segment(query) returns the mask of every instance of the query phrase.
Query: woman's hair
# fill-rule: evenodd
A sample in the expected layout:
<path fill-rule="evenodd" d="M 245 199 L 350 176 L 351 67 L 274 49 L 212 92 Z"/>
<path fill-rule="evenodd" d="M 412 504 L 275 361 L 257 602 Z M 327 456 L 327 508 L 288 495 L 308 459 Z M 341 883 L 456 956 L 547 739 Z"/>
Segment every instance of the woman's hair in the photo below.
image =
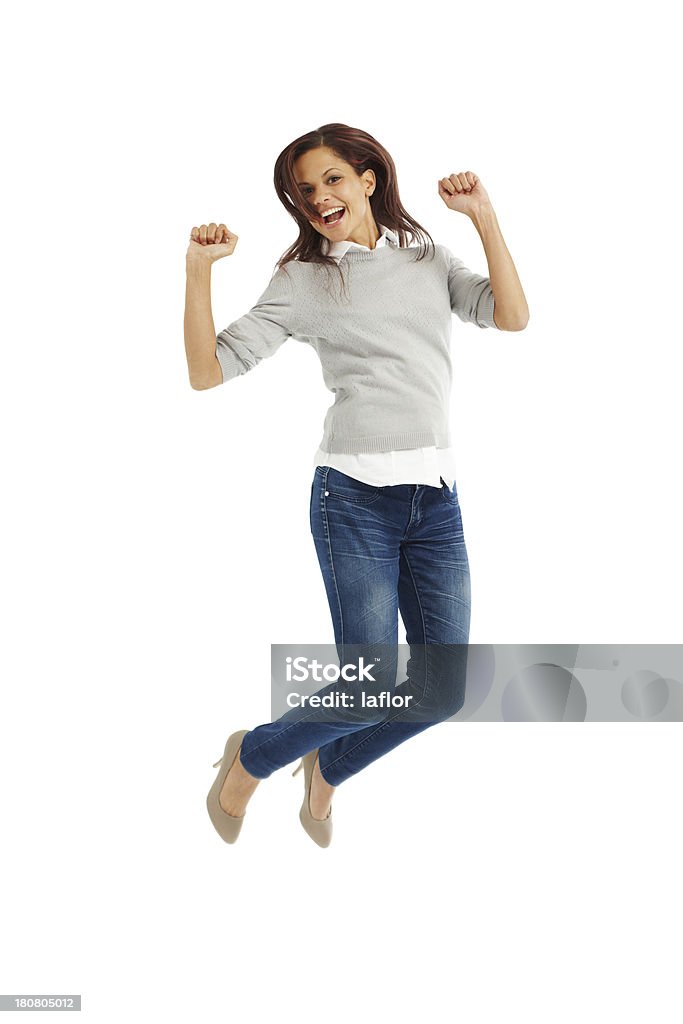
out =
<path fill-rule="evenodd" d="M 310 225 L 309 220 L 317 218 L 317 212 L 300 191 L 294 175 L 294 164 L 301 155 L 314 148 L 327 147 L 354 168 L 359 178 L 367 168 L 374 170 L 377 185 L 369 201 L 375 222 L 396 231 L 401 249 L 408 246 L 407 238 L 420 241 L 421 248 L 415 259 L 423 259 L 431 245 L 433 255 L 434 243 L 428 232 L 408 214 L 401 204 L 394 162 L 387 150 L 367 132 L 339 123 L 329 123 L 296 139 L 278 155 L 274 170 L 274 186 L 280 201 L 296 222 L 299 229 L 299 236 L 278 260 L 277 267 L 282 268 L 292 260 L 321 264 L 329 268 L 337 267 L 343 280 L 341 268 L 333 256 L 323 254 L 323 236 Z"/>

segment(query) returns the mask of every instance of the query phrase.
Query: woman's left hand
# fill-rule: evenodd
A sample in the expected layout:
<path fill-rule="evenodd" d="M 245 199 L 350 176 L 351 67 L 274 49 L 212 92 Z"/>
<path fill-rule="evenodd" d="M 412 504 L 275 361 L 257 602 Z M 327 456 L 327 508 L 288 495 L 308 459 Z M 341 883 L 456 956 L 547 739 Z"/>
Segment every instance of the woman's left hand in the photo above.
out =
<path fill-rule="evenodd" d="M 438 191 L 446 206 L 450 209 L 470 216 L 484 205 L 490 205 L 490 199 L 479 178 L 472 171 L 467 171 L 445 177 L 439 180 Z"/>

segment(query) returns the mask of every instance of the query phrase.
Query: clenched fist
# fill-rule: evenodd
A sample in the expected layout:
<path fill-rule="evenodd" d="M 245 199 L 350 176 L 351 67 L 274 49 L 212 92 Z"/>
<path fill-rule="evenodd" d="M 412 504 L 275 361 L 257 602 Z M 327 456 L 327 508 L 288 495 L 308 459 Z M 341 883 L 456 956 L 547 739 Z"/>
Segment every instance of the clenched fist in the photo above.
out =
<path fill-rule="evenodd" d="M 228 230 L 226 225 L 222 223 L 217 225 L 213 222 L 207 225 L 203 224 L 199 227 L 193 227 L 191 231 L 190 242 L 186 255 L 187 261 L 200 260 L 214 262 L 233 253 L 239 237 Z"/>
<path fill-rule="evenodd" d="M 490 205 L 490 199 L 479 177 L 471 171 L 456 173 L 438 180 L 438 193 L 447 207 L 451 210 L 463 213 L 470 217 L 483 207 Z"/>

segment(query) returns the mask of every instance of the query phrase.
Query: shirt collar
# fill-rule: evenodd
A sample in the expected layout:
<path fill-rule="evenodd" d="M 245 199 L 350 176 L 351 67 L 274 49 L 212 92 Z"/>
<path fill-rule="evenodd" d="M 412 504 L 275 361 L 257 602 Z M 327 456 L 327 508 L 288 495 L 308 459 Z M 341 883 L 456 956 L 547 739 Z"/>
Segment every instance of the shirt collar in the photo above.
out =
<path fill-rule="evenodd" d="M 366 246 L 347 240 L 332 242 L 323 236 L 323 254 L 331 256 L 339 262 L 350 248 L 356 248 L 367 252 L 372 251 Z M 399 240 L 397 234 L 391 229 L 378 223 L 378 227 L 381 233 L 376 243 L 376 247 L 389 244 L 394 245 L 399 245 Z"/>

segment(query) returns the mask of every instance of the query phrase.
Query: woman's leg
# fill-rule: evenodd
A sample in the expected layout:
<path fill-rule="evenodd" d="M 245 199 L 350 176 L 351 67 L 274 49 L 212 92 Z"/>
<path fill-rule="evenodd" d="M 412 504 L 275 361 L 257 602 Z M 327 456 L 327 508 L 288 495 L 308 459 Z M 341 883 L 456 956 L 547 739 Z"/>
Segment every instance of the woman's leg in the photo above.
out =
<path fill-rule="evenodd" d="M 372 487 L 329 467 L 317 467 L 311 489 L 310 524 L 331 612 L 338 655 L 345 662 L 345 651 L 363 652 L 367 663 L 373 660 L 373 652 L 381 651 L 381 668 L 376 674 L 376 691 L 395 686 L 395 673 L 391 676 L 391 652 L 397 652 L 400 560 L 400 544 L 410 518 L 411 498 L 416 489 L 412 484 L 394 487 Z M 295 708 L 275 721 L 257 727 L 245 735 L 240 753 L 241 763 L 250 774 L 261 780 L 314 748 L 319 748 L 384 719 L 384 710 L 358 707 L 359 702 L 336 715 L 327 709 Z M 347 691 L 351 696 L 357 697 L 358 683 L 344 683 L 341 679 L 319 693 Z"/>
<path fill-rule="evenodd" d="M 410 522 L 405 532 L 400 551 L 399 604 L 411 655 L 408 664 L 408 679 L 394 690 L 394 694 L 409 698 L 404 707 L 388 712 L 383 721 L 351 734 L 336 738 L 320 750 L 319 763 L 323 778 L 332 786 L 337 785 L 401 743 L 432 725 L 457 714 L 464 702 L 471 601 L 469 567 L 457 491 L 443 484 L 441 489 L 425 485 L 415 488 Z"/>

